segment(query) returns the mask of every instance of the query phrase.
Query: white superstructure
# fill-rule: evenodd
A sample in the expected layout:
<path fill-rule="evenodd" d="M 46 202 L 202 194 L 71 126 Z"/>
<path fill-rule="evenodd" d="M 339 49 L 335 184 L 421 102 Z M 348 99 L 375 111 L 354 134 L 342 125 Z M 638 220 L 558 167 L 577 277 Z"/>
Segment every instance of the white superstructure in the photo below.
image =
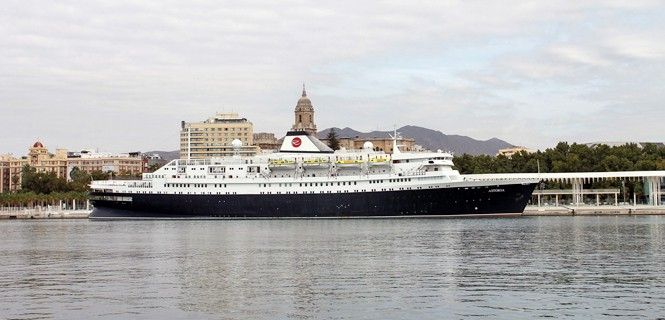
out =
<path fill-rule="evenodd" d="M 370 143 L 362 150 L 342 150 L 334 152 L 313 136 L 302 133 L 286 135 L 280 152 L 249 157 L 238 156 L 200 160 L 173 160 L 153 173 L 143 174 L 143 179 L 138 181 L 94 181 L 90 187 L 95 190 L 117 193 L 194 194 L 297 194 L 322 193 L 373 192 L 455 187 L 472 187 L 488 184 L 479 180 L 463 178 L 453 167 L 453 155 L 445 152 L 400 152 L 398 145 L 393 146 L 395 151 L 392 155 L 386 154 L 382 151 L 374 151 Z M 502 181 L 495 184 L 515 183 L 515 181 Z"/>

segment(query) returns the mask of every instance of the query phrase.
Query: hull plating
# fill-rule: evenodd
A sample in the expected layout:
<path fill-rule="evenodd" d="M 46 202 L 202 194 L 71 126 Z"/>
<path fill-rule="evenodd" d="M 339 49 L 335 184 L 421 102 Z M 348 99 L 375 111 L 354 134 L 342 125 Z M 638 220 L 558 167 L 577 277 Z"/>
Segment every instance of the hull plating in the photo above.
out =
<path fill-rule="evenodd" d="M 373 192 L 343 193 L 239 195 L 192 195 L 170 194 L 125 194 L 93 192 L 93 198 L 113 198 L 122 200 L 92 200 L 95 209 L 90 217 L 94 219 L 130 218 L 186 218 L 193 219 L 228 218 L 321 218 L 344 217 L 424 217 L 454 215 L 472 215 L 522 213 L 536 184 L 511 184 L 509 185 L 460 188 L 450 188 Z"/>

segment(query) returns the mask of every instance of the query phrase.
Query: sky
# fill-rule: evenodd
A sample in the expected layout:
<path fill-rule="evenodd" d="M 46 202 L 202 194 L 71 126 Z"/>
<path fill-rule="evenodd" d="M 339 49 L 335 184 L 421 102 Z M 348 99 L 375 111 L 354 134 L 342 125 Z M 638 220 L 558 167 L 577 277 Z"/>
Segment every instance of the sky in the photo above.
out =
<path fill-rule="evenodd" d="M 517 145 L 544 149 L 562 141 L 581 143 L 599 141 L 665 141 L 665 1 L 467 1 L 235 1 L 122 1 L 55 1 L 5 0 L 0 8 L 0 153 L 26 154 L 28 147 L 39 138 L 47 148 L 95 148 L 102 152 L 177 150 L 180 121 L 202 121 L 217 112 L 236 112 L 252 121 L 256 132 L 273 132 L 281 137 L 292 125 L 294 108 L 304 82 L 316 111 L 315 120 L 319 128 L 350 127 L 360 131 L 391 130 L 394 126 L 415 125 L 483 140 L 496 137 Z"/>

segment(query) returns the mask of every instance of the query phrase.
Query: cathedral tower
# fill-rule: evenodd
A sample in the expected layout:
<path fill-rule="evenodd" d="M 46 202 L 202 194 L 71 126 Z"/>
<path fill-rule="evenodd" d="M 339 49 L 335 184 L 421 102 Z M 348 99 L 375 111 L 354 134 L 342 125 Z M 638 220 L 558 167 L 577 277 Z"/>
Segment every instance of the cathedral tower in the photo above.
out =
<path fill-rule="evenodd" d="M 316 126 L 314 122 L 314 109 L 310 100 L 307 96 L 304 83 L 303 85 L 303 89 L 301 98 L 299 99 L 295 108 L 295 121 L 291 131 L 304 131 L 308 134 L 312 135 L 316 135 L 317 131 Z"/>

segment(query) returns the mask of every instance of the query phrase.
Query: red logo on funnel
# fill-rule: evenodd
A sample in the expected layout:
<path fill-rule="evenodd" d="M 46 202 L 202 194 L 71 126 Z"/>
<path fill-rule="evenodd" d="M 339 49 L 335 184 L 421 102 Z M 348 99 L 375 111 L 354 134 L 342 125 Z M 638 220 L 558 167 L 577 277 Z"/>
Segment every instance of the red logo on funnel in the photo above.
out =
<path fill-rule="evenodd" d="M 294 148 L 298 148 L 302 144 L 302 140 L 298 137 L 294 137 L 296 138 L 293 138 L 291 143 Z"/>

